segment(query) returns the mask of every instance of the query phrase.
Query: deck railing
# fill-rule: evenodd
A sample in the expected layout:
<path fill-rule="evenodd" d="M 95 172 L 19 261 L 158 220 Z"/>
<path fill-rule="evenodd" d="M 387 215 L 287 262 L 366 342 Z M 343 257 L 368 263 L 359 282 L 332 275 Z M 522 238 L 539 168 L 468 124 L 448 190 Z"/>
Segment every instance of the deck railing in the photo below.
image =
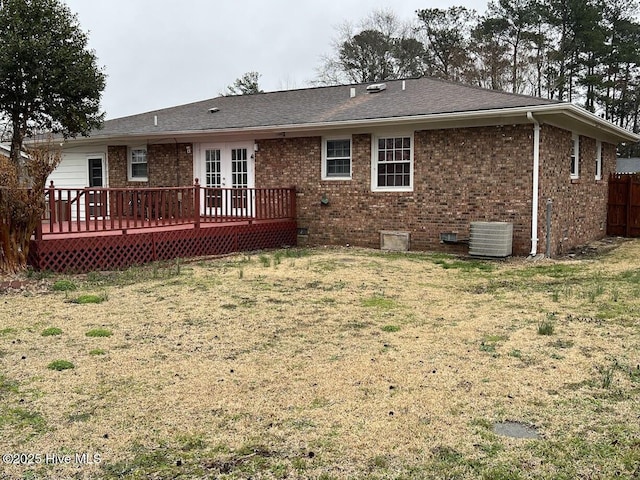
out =
<path fill-rule="evenodd" d="M 103 188 L 91 187 L 79 189 L 57 188 L 52 183 L 45 191 L 45 210 L 42 227 L 35 235 L 40 238 L 43 232 L 50 234 L 74 232 L 93 232 L 136 229 L 186 224 L 198 228 L 204 223 L 227 222 L 251 222 L 261 220 L 294 219 L 296 213 L 295 188 L 213 188 L 200 186 L 197 179 L 193 186 L 152 188 Z"/>

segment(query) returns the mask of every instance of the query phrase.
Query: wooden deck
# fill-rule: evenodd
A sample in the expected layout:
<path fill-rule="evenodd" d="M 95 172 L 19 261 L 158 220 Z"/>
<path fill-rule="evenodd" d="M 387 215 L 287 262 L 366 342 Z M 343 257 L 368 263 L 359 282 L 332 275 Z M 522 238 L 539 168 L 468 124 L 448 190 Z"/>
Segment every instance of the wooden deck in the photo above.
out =
<path fill-rule="evenodd" d="M 85 189 L 76 191 L 50 188 L 48 193 L 47 208 L 41 227 L 37 229 L 30 246 L 29 263 L 38 270 L 81 272 L 121 269 L 132 265 L 164 260 L 293 246 L 297 240 L 297 226 L 295 218 L 295 189 L 203 189 L 197 184 L 193 187 L 183 187 L 172 189 Z"/>

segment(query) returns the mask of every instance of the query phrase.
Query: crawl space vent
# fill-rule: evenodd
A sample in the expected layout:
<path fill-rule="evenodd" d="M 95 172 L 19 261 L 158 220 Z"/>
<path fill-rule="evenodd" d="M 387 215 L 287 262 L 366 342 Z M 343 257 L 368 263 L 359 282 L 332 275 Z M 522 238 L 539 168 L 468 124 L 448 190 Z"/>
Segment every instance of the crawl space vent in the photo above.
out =
<path fill-rule="evenodd" d="M 380 249 L 390 251 L 408 251 L 410 246 L 410 232 L 396 231 L 380 231 Z"/>
<path fill-rule="evenodd" d="M 473 256 L 492 257 L 500 258 L 510 256 L 512 251 L 513 224 L 504 222 L 472 222 L 470 230 L 469 254 Z"/>

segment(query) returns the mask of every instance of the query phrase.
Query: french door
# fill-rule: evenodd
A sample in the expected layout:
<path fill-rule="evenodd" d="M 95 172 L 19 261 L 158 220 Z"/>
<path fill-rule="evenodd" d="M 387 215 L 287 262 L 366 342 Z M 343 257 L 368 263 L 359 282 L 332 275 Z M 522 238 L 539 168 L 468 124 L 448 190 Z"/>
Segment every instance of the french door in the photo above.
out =
<path fill-rule="evenodd" d="M 205 212 L 223 216 L 247 216 L 252 214 L 254 201 L 252 192 L 247 189 L 254 187 L 254 163 L 252 145 L 244 143 L 229 143 L 227 144 L 208 144 L 202 146 L 202 160 L 204 195 L 204 204 Z"/>

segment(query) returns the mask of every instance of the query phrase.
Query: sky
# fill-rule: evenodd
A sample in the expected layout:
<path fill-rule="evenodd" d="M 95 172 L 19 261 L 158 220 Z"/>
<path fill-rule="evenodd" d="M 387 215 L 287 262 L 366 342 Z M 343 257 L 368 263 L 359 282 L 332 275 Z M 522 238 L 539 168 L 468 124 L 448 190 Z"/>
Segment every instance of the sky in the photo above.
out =
<path fill-rule="evenodd" d="M 77 17 L 82 30 L 88 33 L 90 49 L 94 50 L 107 77 L 107 84 L 101 101 L 108 119 L 135 114 L 216 97 L 246 72 L 255 71 L 261 73 L 259 85 L 262 90 L 269 91 L 308 87 L 317 74 L 323 56 L 333 53 L 332 42 L 338 38 L 338 28 L 347 21 L 355 26 L 373 12 L 379 10 L 392 10 L 400 20 L 415 20 L 415 10 L 427 8 L 443 8 L 459 5 L 485 13 L 487 0 L 327 0 L 321 1 L 291 0 L 63 0 Z"/>

